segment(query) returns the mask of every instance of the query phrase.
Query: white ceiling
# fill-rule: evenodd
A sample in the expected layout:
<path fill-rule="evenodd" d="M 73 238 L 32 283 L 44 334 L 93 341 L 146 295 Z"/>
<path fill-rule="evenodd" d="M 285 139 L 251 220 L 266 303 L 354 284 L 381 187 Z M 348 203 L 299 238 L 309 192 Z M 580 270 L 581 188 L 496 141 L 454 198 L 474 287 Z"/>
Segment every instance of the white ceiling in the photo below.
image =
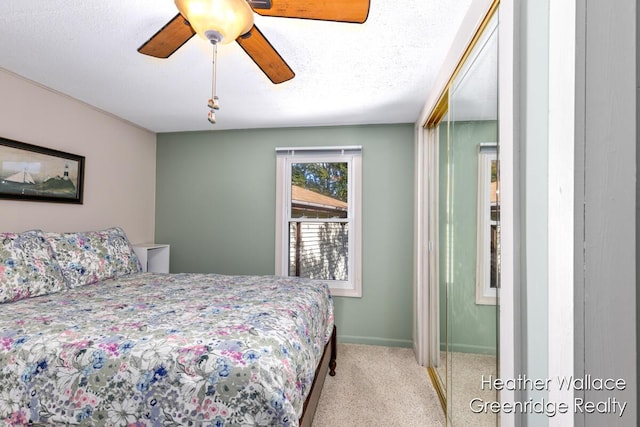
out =
<path fill-rule="evenodd" d="M 154 132 L 359 124 L 410 123 L 417 119 L 471 0 L 371 0 L 368 19 L 363 25 L 256 16 L 255 23 L 296 74 L 293 80 L 277 85 L 271 82 L 235 42 L 219 46 L 217 85 L 221 108 L 217 113 L 217 125 L 207 122 L 207 101 L 211 96 L 211 45 L 197 35 L 168 59 L 158 59 L 139 54 L 136 49 L 178 12 L 172 0 L 1 0 L 0 5 L 0 67 L 89 104 Z"/>

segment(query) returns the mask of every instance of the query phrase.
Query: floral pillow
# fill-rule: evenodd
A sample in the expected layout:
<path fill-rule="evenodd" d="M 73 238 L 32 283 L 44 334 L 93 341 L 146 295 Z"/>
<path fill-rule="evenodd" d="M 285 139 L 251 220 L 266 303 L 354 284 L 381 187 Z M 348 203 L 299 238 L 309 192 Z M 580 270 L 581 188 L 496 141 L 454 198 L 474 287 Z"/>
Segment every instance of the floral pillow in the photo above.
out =
<path fill-rule="evenodd" d="M 123 230 L 117 226 L 106 230 L 96 231 L 64 233 L 46 233 L 47 238 L 56 253 L 59 262 L 65 279 L 70 287 L 78 287 L 104 280 L 141 271 L 140 263 Z"/>
<path fill-rule="evenodd" d="M 67 287 L 54 253 L 41 230 L 33 230 L 20 233 L 0 233 L 0 303 L 18 300 L 35 296 L 48 294 L 66 289 Z"/>

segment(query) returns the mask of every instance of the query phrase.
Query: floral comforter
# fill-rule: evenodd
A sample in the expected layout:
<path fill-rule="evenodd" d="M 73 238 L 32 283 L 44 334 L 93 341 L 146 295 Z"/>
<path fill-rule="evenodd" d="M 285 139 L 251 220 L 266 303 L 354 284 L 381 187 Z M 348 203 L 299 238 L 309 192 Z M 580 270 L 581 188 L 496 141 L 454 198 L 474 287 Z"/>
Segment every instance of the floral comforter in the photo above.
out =
<path fill-rule="evenodd" d="M 57 293 L 0 305 L 0 424 L 17 425 L 26 424 L 108 426 L 162 426 L 297 425 L 318 364 L 333 327 L 333 306 L 328 287 L 300 279 L 265 276 L 239 276 L 141 273 Z"/>

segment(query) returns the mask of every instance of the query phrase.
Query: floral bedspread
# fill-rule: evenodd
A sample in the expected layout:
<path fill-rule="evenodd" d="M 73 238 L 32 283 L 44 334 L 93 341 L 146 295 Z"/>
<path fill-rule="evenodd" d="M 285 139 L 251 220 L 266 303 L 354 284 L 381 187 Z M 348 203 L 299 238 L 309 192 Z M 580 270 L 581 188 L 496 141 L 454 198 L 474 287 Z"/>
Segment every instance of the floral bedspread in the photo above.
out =
<path fill-rule="evenodd" d="M 318 364 L 333 327 L 333 306 L 328 287 L 300 279 L 265 276 L 239 276 L 141 273 L 61 292 L 0 305 L 0 424 L 17 425 L 32 423 L 48 425 L 125 426 L 164 426 L 297 425 Z"/>

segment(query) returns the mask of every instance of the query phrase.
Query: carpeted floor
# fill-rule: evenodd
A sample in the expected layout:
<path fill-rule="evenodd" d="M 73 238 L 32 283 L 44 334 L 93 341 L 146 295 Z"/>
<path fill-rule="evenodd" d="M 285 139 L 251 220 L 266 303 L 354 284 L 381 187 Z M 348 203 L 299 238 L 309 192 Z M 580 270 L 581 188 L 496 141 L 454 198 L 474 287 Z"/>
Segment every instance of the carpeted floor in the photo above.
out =
<path fill-rule="evenodd" d="M 445 426 L 444 414 L 436 393 L 431 383 L 426 369 L 417 364 L 412 349 L 351 344 L 338 344 L 336 377 L 327 376 L 312 427 L 370 427 L 387 426 L 420 427 Z"/>
<path fill-rule="evenodd" d="M 498 400 L 497 391 L 481 388 L 481 378 L 483 374 L 487 379 L 491 374 L 495 379 L 497 370 L 496 357 L 487 355 L 453 352 L 450 359 L 451 369 L 454 373 L 450 378 L 452 393 L 452 425 L 459 426 L 492 427 L 497 426 L 497 415 L 490 413 L 472 413 L 469 403 L 475 398 L 481 399 L 485 402 L 492 402 Z"/>

